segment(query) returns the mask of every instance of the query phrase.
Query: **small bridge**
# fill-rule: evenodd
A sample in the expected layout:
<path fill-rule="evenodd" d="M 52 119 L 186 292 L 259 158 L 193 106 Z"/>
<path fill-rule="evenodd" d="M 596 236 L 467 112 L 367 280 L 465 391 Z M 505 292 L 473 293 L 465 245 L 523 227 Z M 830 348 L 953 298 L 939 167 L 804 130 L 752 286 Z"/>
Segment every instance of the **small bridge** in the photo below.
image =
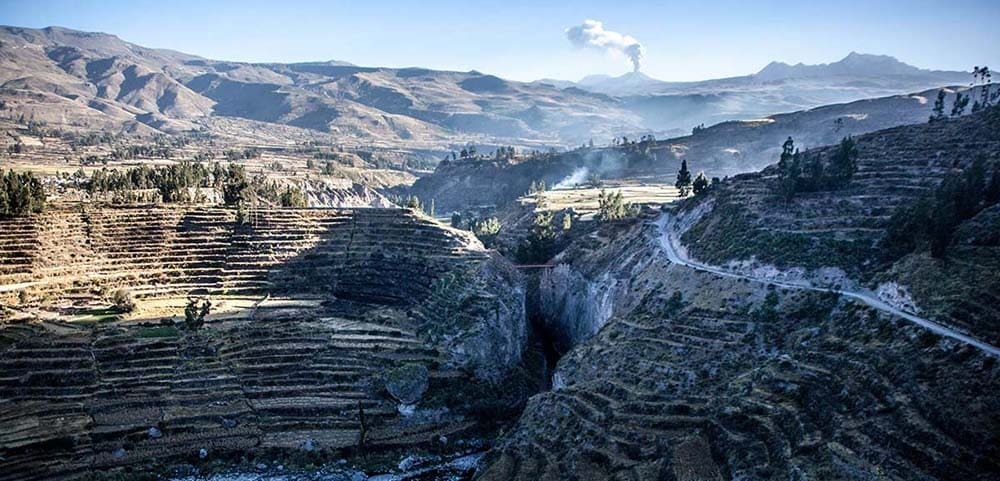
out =
<path fill-rule="evenodd" d="M 515 264 L 514 267 L 520 269 L 541 269 L 552 268 L 556 266 L 555 264 Z"/>

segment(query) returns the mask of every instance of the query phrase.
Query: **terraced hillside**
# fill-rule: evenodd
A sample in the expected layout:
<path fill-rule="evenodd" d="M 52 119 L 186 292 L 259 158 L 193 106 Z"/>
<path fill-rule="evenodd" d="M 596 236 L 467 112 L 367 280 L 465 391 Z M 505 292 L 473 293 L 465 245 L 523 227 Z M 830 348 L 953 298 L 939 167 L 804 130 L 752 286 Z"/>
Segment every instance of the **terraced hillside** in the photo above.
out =
<path fill-rule="evenodd" d="M 233 211 L 215 208 L 164 207 L 98 208 L 58 207 L 42 215 L 0 221 L 0 285 L 4 286 L 4 303 L 15 319 L 34 316 L 35 320 L 0 322 L 0 479 L 80 478 L 91 471 L 123 467 L 147 469 L 177 461 L 224 458 L 232 454 L 296 450 L 307 453 L 416 447 L 474 435 L 493 425 L 470 406 L 483 401 L 461 393 L 504 380 L 519 362 L 526 339 L 523 288 L 516 272 L 467 234 L 446 228 L 408 211 L 393 209 L 273 209 L 250 212 L 241 224 Z M 398 406 L 415 400 L 386 392 L 387 381 L 399 382 L 396 369 L 413 364 L 428 368 L 427 392 L 413 414 Z M 216 303 L 200 329 L 169 320 L 180 313 L 156 311 L 157 304 L 180 299 L 196 293 Z M 80 319 L 80 314 L 106 309 L 108 291 L 127 286 L 136 296 L 137 311 L 122 318 Z M 253 302 L 247 309 L 225 309 L 243 298 Z"/>
<path fill-rule="evenodd" d="M 576 334 L 563 340 L 573 347 L 558 364 L 551 391 L 533 397 L 513 433 L 491 454 L 480 480 L 630 479 L 722 480 L 727 479 L 788 479 L 987 480 L 1000 476 L 996 388 L 1000 387 L 997 358 L 836 295 L 770 288 L 764 284 L 702 272 L 669 262 L 659 242 L 658 213 L 648 212 L 632 226 L 607 227 L 579 241 L 554 260 L 559 265 L 542 277 L 541 300 L 551 330 Z"/>
<path fill-rule="evenodd" d="M 688 227 L 681 238 L 694 257 L 706 262 L 745 271 L 773 271 L 772 275 L 814 278 L 818 281 L 849 286 L 860 284 L 877 290 L 880 285 L 894 283 L 903 287 L 899 302 L 910 303 L 938 320 L 972 333 L 995 345 L 1000 341 L 1000 279 L 995 269 L 1000 247 L 992 234 L 1000 227 L 993 207 L 960 225 L 944 256 L 936 259 L 920 249 L 887 266 L 882 241 L 891 218 L 898 210 L 934 196 L 935 189 L 947 176 L 960 174 L 979 159 L 988 171 L 1000 164 L 1000 109 L 995 108 L 961 119 L 889 129 L 857 137 L 858 171 L 845 189 L 796 194 L 789 202 L 778 200 L 773 187 L 778 168 L 772 166 L 758 173 L 741 176 L 723 185 L 704 200 L 689 203 L 680 223 Z M 834 154 L 834 146 L 810 151 L 826 160 Z"/>

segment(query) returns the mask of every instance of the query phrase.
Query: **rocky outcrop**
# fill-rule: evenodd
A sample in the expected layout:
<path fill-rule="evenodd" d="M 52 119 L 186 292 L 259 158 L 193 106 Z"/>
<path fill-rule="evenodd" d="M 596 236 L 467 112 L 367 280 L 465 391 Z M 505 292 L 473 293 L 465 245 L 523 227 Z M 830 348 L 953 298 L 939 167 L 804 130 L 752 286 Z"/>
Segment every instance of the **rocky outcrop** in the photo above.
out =
<path fill-rule="evenodd" d="M 599 279 L 590 280 L 567 264 L 558 264 L 556 267 L 543 273 L 540 280 L 540 313 L 547 329 L 557 341 L 559 350 L 565 351 L 595 334 L 613 315 L 616 301 L 625 295 L 618 280 L 609 274 L 602 275 Z"/>
<path fill-rule="evenodd" d="M 604 246 L 605 236 L 623 227 L 630 231 L 642 231 L 642 225 L 631 226 L 620 224 L 607 226 L 587 241 L 577 243 L 559 255 L 552 261 L 555 266 L 542 272 L 539 281 L 539 314 L 549 335 L 556 343 L 556 348 L 564 352 L 597 333 L 613 316 L 627 313 L 641 301 L 634 290 L 637 275 L 645 269 L 652 260 L 646 247 L 647 243 L 652 241 L 651 234 L 636 233 L 632 241 L 619 246 L 614 250 L 594 246 Z M 653 212 L 646 212 L 645 217 L 651 216 Z"/>
<path fill-rule="evenodd" d="M 496 381 L 504 377 L 512 366 L 518 363 L 528 339 L 525 308 L 526 288 L 522 276 L 495 253 L 489 260 L 471 269 L 456 271 L 437 280 L 431 287 L 431 294 L 427 302 L 420 307 L 415 315 L 419 322 L 419 331 L 447 354 L 447 365 L 472 371 L 480 378 Z"/>

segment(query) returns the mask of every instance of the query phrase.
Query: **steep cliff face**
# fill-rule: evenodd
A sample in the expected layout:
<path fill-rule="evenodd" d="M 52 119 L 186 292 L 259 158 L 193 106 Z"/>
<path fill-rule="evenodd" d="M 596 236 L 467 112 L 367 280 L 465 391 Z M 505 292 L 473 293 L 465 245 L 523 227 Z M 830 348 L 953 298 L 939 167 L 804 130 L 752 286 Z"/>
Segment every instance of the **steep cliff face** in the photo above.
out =
<path fill-rule="evenodd" d="M 523 277 L 496 253 L 489 260 L 471 269 L 445 276 L 433 284 L 430 299 L 419 308 L 420 330 L 430 342 L 442 349 L 447 357 L 446 365 L 474 372 L 477 377 L 498 382 L 519 362 L 528 339 L 525 306 L 526 290 Z"/>
<path fill-rule="evenodd" d="M 555 268 L 544 273 L 540 280 L 540 313 L 545 323 L 545 327 L 559 344 L 557 348 L 564 351 L 595 334 L 613 315 L 616 301 L 625 295 L 617 279 L 608 274 L 592 280 L 567 264 L 558 264 Z"/>
<path fill-rule="evenodd" d="M 555 341 L 560 351 L 567 351 L 597 333 L 613 316 L 626 314 L 642 302 L 645 293 L 639 288 L 650 282 L 646 275 L 657 261 L 648 248 L 655 240 L 655 233 L 648 223 L 656 214 L 651 210 L 645 213 L 640 221 L 606 225 L 588 237 L 572 245 L 553 259 L 554 268 L 543 270 L 539 283 L 539 311 L 545 327 Z M 626 240 L 611 247 L 610 242 Z"/>

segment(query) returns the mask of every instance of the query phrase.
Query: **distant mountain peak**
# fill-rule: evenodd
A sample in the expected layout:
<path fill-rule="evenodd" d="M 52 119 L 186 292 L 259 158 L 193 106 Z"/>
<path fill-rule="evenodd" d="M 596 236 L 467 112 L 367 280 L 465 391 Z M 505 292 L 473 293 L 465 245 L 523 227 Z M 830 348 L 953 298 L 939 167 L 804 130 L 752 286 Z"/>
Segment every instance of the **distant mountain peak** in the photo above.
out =
<path fill-rule="evenodd" d="M 852 51 L 840 61 L 827 64 L 808 65 L 801 63 L 793 65 L 777 61 L 772 61 L 754 76 L 759 80 L 772 81 L 794 78 L 835 76 L 842 76 L 849 75 L 866 77 L 892 75 L 908 75 L 923 72 L 923 70 L 900 61 L 894 57 L 887 55 L 868 54 Z"/>
<path fill-rule="evenodd" d="M 639 93 L 660 85 L 664 82 L 637 71 L 632 71 L 616 77 L 598 74 L 586 76 L 577 83 L 580 87 L 602 93 L 614 95 L 625 95 Z"/>

